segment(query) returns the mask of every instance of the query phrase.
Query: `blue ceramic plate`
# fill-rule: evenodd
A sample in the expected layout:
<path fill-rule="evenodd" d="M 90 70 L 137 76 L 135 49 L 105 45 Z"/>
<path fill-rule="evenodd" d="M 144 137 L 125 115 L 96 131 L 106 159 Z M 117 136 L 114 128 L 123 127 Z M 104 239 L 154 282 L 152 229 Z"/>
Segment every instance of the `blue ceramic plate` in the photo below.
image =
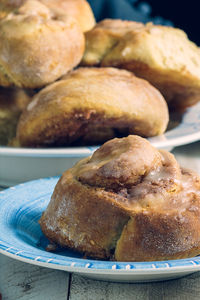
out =
<path fill-rule="evenodd" d="M 200 270 L 200 257 L 180 260 L 149 262 L 125 262 L 105 261 L 84 259 L 82 256 L 70 251 L 64 250 L 55 253 L 44 251 L 48 242 L 42 233 L 39 226 L 38 221 L 42 213 L 45 209 L 49 201 L 58 177 L 48 178 L 27 182 L 0 192 L 0 252 L 15 259 L 45 267 L 63 270 L 71 272 L 76 272 L 91 278 L 116 281 L 148 281 L 169 279 L 182 276 Z"/>

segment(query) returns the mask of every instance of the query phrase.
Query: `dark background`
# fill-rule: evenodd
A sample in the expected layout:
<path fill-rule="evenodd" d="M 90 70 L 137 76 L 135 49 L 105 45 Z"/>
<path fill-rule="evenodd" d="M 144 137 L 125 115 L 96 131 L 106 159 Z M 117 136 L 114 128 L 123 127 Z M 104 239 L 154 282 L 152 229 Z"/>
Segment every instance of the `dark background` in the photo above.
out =
<path fill-rule="evenodd" d="M 97 21 L 106 18 L 118 18 L 145 22 L 152 21 L 157 24 L 170 25 L 183 29 L 188 35 L 189 39 L 195 42 L 200 46 L 200 26 L 199 22 L 200 18 L 200 10 L 199 8 L 200 4 L 200 0 L 179 1 L 181 0 L 149 0 L 145 1 L 137 0 L 88 0 L 94 11 Z"/>
<path fill-rule="evenodd" d="M 166 0 L 162 1 L 148 0 L 148 2 L 152 7 L 153 8 L 152 12 L 153 16 L 157 15 L 161 15 L 163 17 L 171 20 L 174 24 L 174 26 L 182 29 L 187 33 L 189 38 L 194 41 L 199 45 L 200 45 L 200 26 L 199 22 L 200 18 L 200 2 L 199 0 L 179 1 Z"/>

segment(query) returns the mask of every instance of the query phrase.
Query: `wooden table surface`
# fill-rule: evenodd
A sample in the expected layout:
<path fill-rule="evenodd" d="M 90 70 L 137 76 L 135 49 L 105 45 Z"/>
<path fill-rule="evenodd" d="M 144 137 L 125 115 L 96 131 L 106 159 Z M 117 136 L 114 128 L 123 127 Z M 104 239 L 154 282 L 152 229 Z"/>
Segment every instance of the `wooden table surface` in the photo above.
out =
<path fill-rule="evenodd" d="M 20 262 L 7 257 L 0 254 L 0 300 L 64 300 L 68 299 L 73 300 L 104 300 L 117 299 L 121 300 L 136 299 L 159 299 L 174 299 L 187 300 L 200 299 L 200 271 L 182 278 L 163 282 L 145 283 L 116 283 L 91 280 L 83 277 L 65 272 L 48 269 Z M 177 147 L 173 152 L 177 159 L 183 166 L 194 169 L 200 174 L 200 142 L 181 147 Z"/>

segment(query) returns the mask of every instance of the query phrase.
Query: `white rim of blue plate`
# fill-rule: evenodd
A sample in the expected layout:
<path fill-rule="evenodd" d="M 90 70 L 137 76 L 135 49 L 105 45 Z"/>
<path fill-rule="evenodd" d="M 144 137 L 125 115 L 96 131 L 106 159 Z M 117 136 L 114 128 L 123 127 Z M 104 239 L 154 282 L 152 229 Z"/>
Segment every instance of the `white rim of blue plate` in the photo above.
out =
<path fill-rule="evenodd" d="M 27 244 L 22 240 L 16 240 L 17 233 L 10 224 L 14 221 L 8 218 L 9 223 L 6 223 L 5 218 L 6 214 L 20 218 L 25 216 L 19 212 L 26 211 L 34 212 L 39 207 L 35 204 L 40 204 L 40 208 L 44 210 L 49 201 L 51 195 L 59 177 L 52 177 L 50 178 L 45 178 L 32 181 L 9 188 L 0 192 L 0 253 L 22 261 L 41 266 L 73 272 L 83 273 L 108 274 L 132 274 L 157 273 L 166 273 L 196 271 L 200 269 L 200 257 L 195 257 L 186 259 L 148 262 L 128 262 L 106 261 L 88 259 L 78 258 L 71 256 L 66 256 L 54 253 L 51 253 L 41 249 L 35 245 Z M 44 208 L 42 205 L 41 197 L 45 198 L 45 203 Z M 23 245 L 25 244 L 25 246 L 19 247 L 17 245 L 18 241 Z M 11 242 L 15 241 L 14 244 Z"/>
<path fill-rule="evenodd" d="M 195 105 L 189 108 L 184 114 L 182 120 L 178 126 L 168 131 L 165 134 L 158 136 L 147 139 L 152 143 L 152 145 L 158 148 L 168 148 L 182 145 L 186 144 L 200 140 L 200 102 Z M 0 147 L 0 155 L 15 156 L 43 157 L 83 157 L 91 155 L 99 146 L 95 146 L 93 147 L 79 147 L 57 148 L 43 148 L 39 149 L 31 148 L 24 148 L 4 147 Z"/>

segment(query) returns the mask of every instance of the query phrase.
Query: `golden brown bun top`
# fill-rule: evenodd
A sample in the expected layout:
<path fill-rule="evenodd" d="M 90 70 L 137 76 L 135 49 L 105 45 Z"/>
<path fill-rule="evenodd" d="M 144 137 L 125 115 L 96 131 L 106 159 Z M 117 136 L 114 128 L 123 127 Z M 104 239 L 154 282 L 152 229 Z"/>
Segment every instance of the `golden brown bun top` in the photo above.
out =
<path fill-rule="evenodd" d="M 8 35 L 7 39 L 14 36 L 19 37 L 24 36 L 25 40 L 27 35 L 35 34 L 34 33 L 39 27 L 42 32 L 42 26 L 45 25 L 51 27 L 54 31 L 58 30 L 62 27 L 63 31 L 67 24 L 72 26 L 77 21 L 69 16 L 67 16 L 60 11 L 54 11 L 49 8 L 41 2 L 37 0 L 27 0 L 23 5 L 14 10 L 10 13 L 4 18 L 0 20 L 1 30 L 6 36 Z"/>
<path fill-rule="evenodd" d="M 191 191 L 200 195 L 200 178 L 194 173 L 185 169 L 181 169 L 173 155 L 165 150 L 157 150 L 146 140 L 138 136 L 131 135 L 121 139 L 114 139 L 107 142 L 102 146 L 90 157 L 82 160 L 70 170 L 74 177 L 83 184 L 96 188 L 103 189 L 108 192 L 114 192 L 118 194 L 114 202 L 118 205 L 133 212 L 144 211 L 157 211 L 165 209 L 173 210 L 180 206 L 180 211 L 188 207 L 193 196 Z M 63 176 L 63 181 L 67 174 L 68 170 Z"/>
<path fill-rule="evenodd" d="M 115 139 L 106 143 L 97 150 L 93 155 L 87 164 L 83 165 L 78 171 L 78 175 L 77 175 L 82 182 L 92 185 L 106 187 L 118 186 L 122 187 L 137 183 L 141 178 L 151 170 L 161 165 L 162 159 L 160 153 L 156 149 L 152 147 L 148 141 L 141 138 L 137 136 L 130 136 L 123 139 Z"/>
<path fill-rule="evenodd" d="M 95 21 L 93 13 L 90 7 L 90 6 L 86 0 L 37 0 L 42 3 L 52 10 L 55 14 L 62 14 L 70 16 L 76 19 L 78 22 L 83 32 L 90 30 L 95 24 Z M 3 0 L 0 4 L 0 18 L 5 16 L 9 13 L 13 11 L 18 8 L 26 2 L 28 1 L 26 0 Z"/>
<path fill-rule="evenodd" d="M 135 115 L 141 114 L 141 118 L 145 116 L 148 118 L 154 120 L 153 115 L 157 115 L 158 122 L 162 124 L 158 134 L 162 133 L 166 128 L 168 121 L 168 109 L 164 99 L 157 89 L 152 86 L 145 80 L 138 78 L 128 71 L 114 68 L 79 68 L 70 72 L 59 80 L 43 89 L 35 96 L 33 100 L 27 108 L 26 114 L 23 117 L 24 121 L 30 117 L 32 118 L 39 114 L 46 113 L 47 105 L 52 105 L 56 109 L 60 111 L 62 105 L 65 112 L 69 112 L 73 109 L 85 109 L 89 108 L 93 110 L 101 111 L 105 109 L 108 115 L 117 117 L 120 115 L 121 111 Z M 54 114 L 53 107 L 50 112 L 50 113 Z M 162 113 L 162 118 L 158 118 L 160 113 Z"/>
<path fill-rule="evenodd" d="M 169 118 L 167 105 L 161 94 L 146 81 L 136 77 L 130 72 L 113 68 L 80 68 L 73 71 L 58 81 L 46 87 L 37 94 L 22 115 L 18 126 L 17 135 L 22 145 L 30 146 L 35 145 L 41 145 L 46 141 L 50 143 L 55 140 L 59 145 L 59 139 L 64 139 L 65 141 L 84 128 L 88 125 L 94 125 L 98 124 L 103 127 L 106 123 L 110 128 L 130 128 L 130 132 L 138 133 L 139 135 L 150 136 L 161 134 L 165 131 Z"/>
<path fill-rule="evenodd" d="M 145 25 L 143 23 L 139 22 L 131 21 L 116 19 L 105 19 L 96 24 L 95 28 L 93 28 L 93 30 L 100 29 L 100 28 L 105 30 L 108 33 L 116 37 L 121 37 L 125 34 L 132 31 L 132 30 L 135 32 L 139 32 L 145 29 Z M 151 24 L 151 25 L 153 24 L 149 23 L 147 24 Z"/>
<path fill-rule="evenodd" d="M 181 71 L 182 74 L 189 75 L 196 79 L 197 76 L 200 80 L 200 50 L 193 42 L 189 41 L 185 32 L 179 29 L 160 25 L 155 25 L 151 23 L 146 24 L 130 21 L 115 20 L 109 19 L 105 19 L 97 24 L 93 29 L 86 34 L 86 43 L 87 45 L 85 55 L 82 62 L 83 65 L 95 65 L 102 64 L 103 66 L 115 64 L 118 65 L 134 58 L 134 60 L 148 65 L 155 69 L 162 68 L 169 70 Z M 119 62 L 115 62 L 117 58 Z"/>
<path fill-rule="evenodd" d="M 44 86 L 51 82 L 53 82 L 72 69 L 79 63 L 83 55 L 85 44 L 84 36 L 76 20 L 60 12 L 55 13 L 41 2 L 34 0 L 28 0 L 16 10 L 9 14 L 4 18 L 0 20 L 0 85 L 5 87 L 16 86 L 26 88 L 39 88 Z"/>

